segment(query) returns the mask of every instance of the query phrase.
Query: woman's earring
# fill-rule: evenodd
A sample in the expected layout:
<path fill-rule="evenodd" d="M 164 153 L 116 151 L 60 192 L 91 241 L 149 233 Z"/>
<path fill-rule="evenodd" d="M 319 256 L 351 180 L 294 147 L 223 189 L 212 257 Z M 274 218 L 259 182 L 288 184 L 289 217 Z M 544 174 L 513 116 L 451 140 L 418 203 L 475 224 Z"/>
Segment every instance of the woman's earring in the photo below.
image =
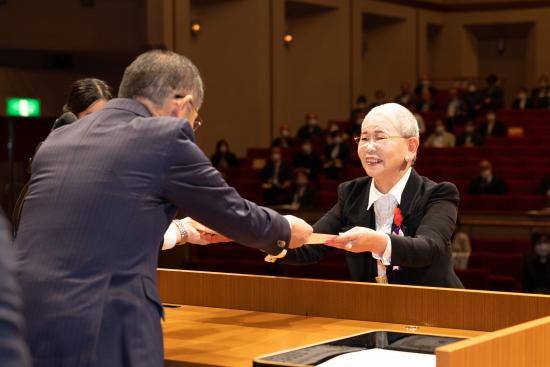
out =
<path fill-rule="evenodd" d="M 408 154 L 406 156 L 405 154 L 404 161 L 405 163 L 409 163 L 407 162 L 411 159 L 410 158 Z"/>

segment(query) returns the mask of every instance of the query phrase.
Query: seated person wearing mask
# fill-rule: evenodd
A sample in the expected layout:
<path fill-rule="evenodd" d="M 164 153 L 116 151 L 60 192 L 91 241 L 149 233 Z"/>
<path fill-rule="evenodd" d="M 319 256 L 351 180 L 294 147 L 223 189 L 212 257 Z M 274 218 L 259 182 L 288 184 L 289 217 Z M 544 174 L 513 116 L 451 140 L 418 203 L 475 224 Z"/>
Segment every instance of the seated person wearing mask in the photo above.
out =
<path fill-rule="evenodd" d="M 471 180 L 470 185 L 469 193 L 476 195 L 497 195 L 506 194 L 507 190 L 506 184 L 504 180 L 499 177 L 494 175 L 492 169 L 492 164 L 487 160 L 482 160 L 480 163 L 480 172 L 478 176 Z"/>

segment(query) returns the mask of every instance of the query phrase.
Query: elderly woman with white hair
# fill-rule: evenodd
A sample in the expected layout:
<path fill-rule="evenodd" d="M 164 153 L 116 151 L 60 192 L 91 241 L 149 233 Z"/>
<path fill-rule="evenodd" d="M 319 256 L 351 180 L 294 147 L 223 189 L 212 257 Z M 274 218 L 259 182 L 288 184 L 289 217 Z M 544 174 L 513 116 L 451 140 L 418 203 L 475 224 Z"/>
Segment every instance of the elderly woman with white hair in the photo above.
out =
<path fill-rule="evenodd" d="M 336 235 L 321 244 L 306 245 L 298 249 L 289 250 L 282 261 L 287 264 L 301 265 L 319 262 L 335 247 L 347 251 L 347 262 L 352 280 L 370 282 L 463 288 L 452 267 L 451 237 L 455 229 L 459 196 L 457 188 L 450 182 L 436 183 L 418 174 L 412 167 L 415 161 L 419 144 L 419 134 L 417 122 L 407 108 L 395 103 L 387 103 L 374 108 L 368 113 L 363 122 L 360 136 L 356 137 L 358 153 L 366 176 L 342 183 L 338 188 L 338 203 L 313 225 L 315 232 Z"/>

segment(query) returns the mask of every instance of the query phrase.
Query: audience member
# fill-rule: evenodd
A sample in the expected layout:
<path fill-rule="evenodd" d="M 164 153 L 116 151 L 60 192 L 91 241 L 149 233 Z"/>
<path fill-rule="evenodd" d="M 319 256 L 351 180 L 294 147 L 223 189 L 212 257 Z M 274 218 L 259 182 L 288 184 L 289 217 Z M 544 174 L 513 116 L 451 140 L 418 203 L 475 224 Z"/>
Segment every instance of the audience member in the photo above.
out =
<path fill-rule="evenodd" d="M 371 110 L 373 108 L 383 104 L 386 103 L 386 96 L 384 91 L 380 89 L 379 89 L 375 91 L 374 98 L 375 96 L 374 102 L 369 105 L 369 110 Z"/>
<path fill-rule="evenodd" d="M 317 201 L 317 192 L 315 188 L 310 185 L 308 175 L 306 171 L 300 169 L 296 169 L 290 195 L 291 201 L 287 208 L 297 210 L 302 209 L 315 208 Z"/>
<path fill-rule="evenodd" d="M 532 90 L 531 95 L 531 102 L 534 108 L 545 108 L 549 107 L 550 89 L 549 79 L 547 75 L 541 75 L 538 80 L 537 86 Z"/>
<path fill-rule="evenodd" d="M 350 125 L 348 129 L 347 134 L 352 137 L 360 135 L 361 129 L 361 125 L 367 113 L 363 112 L 359 112 L 354 115 L 354 118 L 350 121 Z"/>
<path fill-rule="evenodd" d="M 502 88 L 500 85 L 500 80 L 495 74 L 491 74 L 486 78 L 487 87 L 484 93 L 484 102 L 485 108 L 490 109 L 498 109 L 503 107 L 504 97 L 504 93 Z"/>
<path fill-rule="evenodd" d="M 230 167 L 234 167 L 238 165 L 238 160 L 235 154 L 230 151 L 229 144 L 225 139 L 222 139 L 217 142 L 216 147 L 215 153 L 212 155 L 211 160 L 213 166 L 219 170 L 225 170 Z"/>
<path fill-rule="evenodd" d="M 460 124 L 466 120 L 467 111 L 466 106 L 463 100 L 459 96 L 457 88 L 453 87 L 449 91 L 449 96 L 450 98 L 446 108 L 446 122 L 448 131 L 453 132 L 456 125 Z"/>
<path fill-rule="evenodd" d="M 468 263 L 471 252 L 471 243 L 468 234 L 464 231 L 462 229 L 460 220 L 457 218 L 456 228 L 452 238 L 452 255 L 453 265 L 454 269 L 465 269 L 468 267 Z"/>
<path fill-rule="evenodd" d="M 523 266 L 523 291 L 533 293 L 550 294 L 550 235 L 547 231 L 541 230 L 536 230 L 532 232 L 531 241 L 534 247 L 534 252 L 525 259 Z"/>
<path fill-rule="evenodd" d="M 485 120 L 479 127 L 478 132 L 484 137 L 489 136 L 502 137 L 507 135 L 507 129 L 506 125 L 502 122 L 496 119 L 496 115 L 493 110 L 489 110 L 485 116 Z"/>
<path fill-rule="evenodd" d="M 280 135 L 273 140 L 272 142 L 272 146 L 275 146 L 283 148 L 295 147 L 297 144 L 297 140 L 293 137 L 291 136 L 290 132 L 290 128 L 287 124 L 283 124 L 280 128 Z"/>
<path fill-rule="evenodd" d="M 321 162 L 319 156 L 313 152 L 313 148 L 310 141 L 307 140 L 302 143 L 300 151 L 295 154 L 292 165 L 295 169 L 300 169 L 307 173 L 311 181 L 316 179 L 321 166 Z"/>
<path fill-rule="evenodd" d="M 483 105 L 483 98 L 482 94 L 478 91 L 477 84 L 473 81 L 469 81 L 467 87 L 467 89 L 464 94 L 464 100 L 466 107 L 468 117 L 473 119 L 477 117 L 480 113 L 482 109 Z"/>
<path fill-rule="evenodd" d="M 455 146 L 455 136 L 451 133 L 446 131 L 445 124 L 440 120 L 435 121 L 435 128 L 433 133 L 429 135 L 424 145 L 425 147 L 440 148 L 451 148 Z"/>
<path fill-rule="evenodd" d="M 521 87 L 517 92 L 516 96 L 513 101 L 512 106 L 513 109 L 518 110 L 524 110 L 532 107 L 532 104 L 530 100 L 529 100 L 527 88 L 523 87 Z"/>
<path fill-rule="evenodd" d="M 271 150 L 271 159 L 264 168 L 261 173 L 264 200 L 264 204 L 269 205 L 281 205 L 289 202 L 289 190 L 291 182 L 292 172 L 291 168 L 286 163 L 282 161 L 281 148 L 277 147 L 273 147 Z"/>
<path fill-rule="evenodd" d="M 469 190 L 470 194 L 480 194 L 484 195 L 489 194 L 506 194 L 507 188 L 504 180 L 494 175 L 492 169 L 492 165 L 489 161 L 484 159 L 480 163 L 480 174 L 471 181 Z"/>
<path fill-rule="evenodd" d="M 413 103 L 410 104 L 406 106 L 413 115 L 415 118 L 417 122 L 419 130 L 419 133 L 421 137 L 425 134 L 426 130 L 426 125 L 424 119 L 420 113 L 418 113 L 418 109 L 417 109 L 415 104 Z"/>
<path fill-rule="evenodd" d="M 400 92 L 395 98 L 395 102 L 404 106 L 406 106 L 410 104 L 414 104 L 416 102 L 414 93 L 412 93 L 410 84 L 407 82 L 402 82 L 400 86 Z"/>
<path fill-rule="evenodd" d="M 429 89 L 422 89 L 421 95 L 420 96 L 417 100 L 416 104 L 418 109 L 423 112 L 433 111 L 436 107 L 433 98 L 432 94 Z"/>
<path fill-rule="evenodd" d="M 356 115 L 361 114 L 365 115 L 368 111 L 367 100 L 365 96 L 361 95 L 357 97 L 355 105 L 350 114 L 350 120 L 354 122 Z"/>
<path fill-rule="evenodd" d="M 434 97 L 437 95 L 437 91 L 435 87 L 431 84 L 431 82 L 427 76 L 423 75 L 420 79 L 419 82 L 415 88 L 414 93 L 417 100 L 421 99 L 422 95 L 426 95 L 426 91 L 430 96 L 430 99 Z"/>
<path fill-rule="evenodd" d="M 325 174 L 327 178 L 335 179 L 340 178 L 350 157 L 349 149 L 347 143 L 342 139 L 341 134 L 337 131 L 333 131 L 327 138 L 327 144 L 325 148 L 325 159 L 324 164 Z"/>
<path fill-rule="evenodd" d="M 306 140 L 314 141 L 322 138 L 323 133 L 322 129 L 318 125 L 318 117 L 316 113 L 310 112 L 305 115 L 306 123 L 300 127 L 297 134 L 297 138 L 302 142 Z"/>
<path fill-rule="evenodd" d="M 465 125 L 463 133 L 458 136 L 457 141 L 457 146 L 470 147 L 479 146 L 483 144 L 483 138 L 480 133 L 476 131 L 474 123 L 472 120 L 468 120 Z"/>

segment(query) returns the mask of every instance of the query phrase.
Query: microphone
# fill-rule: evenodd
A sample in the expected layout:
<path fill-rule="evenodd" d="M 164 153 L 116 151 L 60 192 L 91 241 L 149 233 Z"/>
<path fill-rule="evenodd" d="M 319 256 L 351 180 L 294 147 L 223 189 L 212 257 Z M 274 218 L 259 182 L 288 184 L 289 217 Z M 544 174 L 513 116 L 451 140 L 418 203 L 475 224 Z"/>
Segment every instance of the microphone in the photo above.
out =
<path fill-rule="evenodd" d="M 52 127 L 52 131 L 60 127 L 70 124 L 78 119 L 76 115 L 71 112 L 64 112 L 60 117 L 56 119 Z"/>

